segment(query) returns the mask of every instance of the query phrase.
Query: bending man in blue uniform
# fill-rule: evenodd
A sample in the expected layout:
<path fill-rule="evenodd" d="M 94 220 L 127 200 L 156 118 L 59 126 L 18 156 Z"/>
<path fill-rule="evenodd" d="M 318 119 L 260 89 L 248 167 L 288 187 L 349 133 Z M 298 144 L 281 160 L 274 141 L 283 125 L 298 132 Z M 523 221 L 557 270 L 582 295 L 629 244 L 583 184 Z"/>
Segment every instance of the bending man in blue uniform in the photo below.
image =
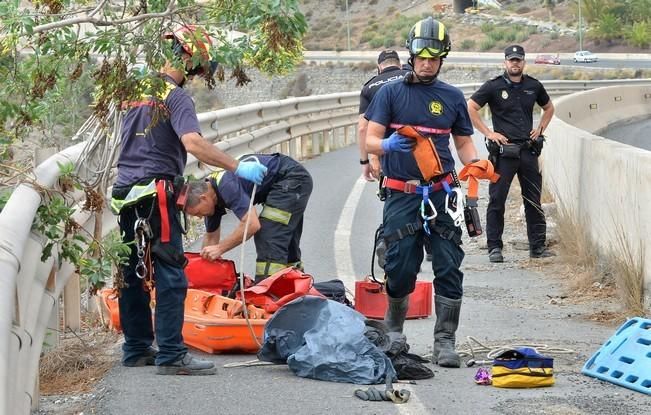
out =
<path fill-rule="evenodd" d="M 125 103 L 127 110 L 123 120 L 121 134 L 121 149 L 117 164 L 118 176 L 112 192 L 111 208 L 119 217 L 119 228 L 124 242 L 132 245 L 128 264 L 122 267 L 124 286 L 120 288 L 119 304 L 121 325 L 124 335 L 122 364 L 126 366 L 156 365 L 158 375 L 201 375 L 214 374 L 216 370 L 212 362 L 191 356 L 183 341 L 184 304 L 188 285 L 183 270 L 184 263 L 181 227 L 173 194 L 180 189 L 174 189 L 175 178 L 184 174 L 188 151 L 203 162 L 233 171 L 239 176 L 257 182 L 261 182 L 267 168 L 255 162 L 239 162 L 216 148 L 201 136 L 201 131 L 192 99 L 182 87 L 186 80 L 195 75 L 202 75 L 210 85 L 216 65 L 210 58 L 211 40 L 203 29 L 193 26 L 184 26 L 173 33 L 167 33 L 165 37 L 176 58 L 176 62 L 167 62 L 159 72 L 162 89 L 133 102 Z M 155 303 L 155 330 L 152 324 L 151 302 Z M 155 302 L 150 296 L 155 273 Z M 153 348 L 154 333 L 159 350 Z M 147 290 L 143 289 L 143 282 L 147 282 Z"/>
<path fill-rule="evenodd" d="M 250 200 L 253 189 L 253 184 L 238 177 L 231 172 L 225 171 L 216 172 L 204 180 L 190 182 L 185 210 L 188 214 L 205 218 L 206 229 L 201 254 L 204 259 L 214 260 L 241 244 L 246 223 L 248 221 L 247 239 L 253 235 L 257 253 L 255 283 L 290 265 L 302 268 L 300 242 L 303 226 L 303 217 L 313 186 L 311 176 L 300 163 L 287 156 L 276 153 L 269 155 L 254 155 L 267 169 L 267 173 L 261 185 L 256 187 L 253 203 L 265 205 L 259 215 L 254 207 L 249 210 Z M 228 208 L 241 220 L 233 232 L 222 239 L 220 233 L 221 219 Z M 249 154 L 241 159 L 251 158 Z"/>
<path fill-rule="evenodd" d="M 471 138 L 473 131 L 463 94 L 460 90 L 437 79 L 443 61 L 452 47 L 446 27 L 440 22 L 428 17 L 413 26 L 408 36 L 407 45 L 413 70 L 403 81 L 387 84 L 378 91 L 365 115 L 369 122 L 366 139 L 368 152 L 381 156 L 382 169 L 386 177 L 383 181 L 386 197 L 383 216 L 384 236 L 387 248 L 385 261 L 386 287 L 389 303 L 385 320 L 391 331 L 402 331 L 407 311 L 409 295 L 414 290 L 417 276 L 423 259 L 423 243 L 430 244 L 433 260 L 436 320 L 434 332 L 433 362 L 444 367 L 460 367 L 460 359 L 455 350 L 455 334 L 458 326 L 463 292 L 462 287 L 463 273 L 459 270 L 464 254 L 461 245 L 461 230 L 445 209 L 447 192 L 452 193 L 454 160 L 448 147 L 451 134 L 460 160 L 465 164 L 477 161 L 477 152 Z M 433 143 L 438 157 L 441 174 L 425 179 L 413 151 L 415 140 L 394 132 L 384 140 L 386 130 L 392 131 L 406 125 L 410 126 Z"/>

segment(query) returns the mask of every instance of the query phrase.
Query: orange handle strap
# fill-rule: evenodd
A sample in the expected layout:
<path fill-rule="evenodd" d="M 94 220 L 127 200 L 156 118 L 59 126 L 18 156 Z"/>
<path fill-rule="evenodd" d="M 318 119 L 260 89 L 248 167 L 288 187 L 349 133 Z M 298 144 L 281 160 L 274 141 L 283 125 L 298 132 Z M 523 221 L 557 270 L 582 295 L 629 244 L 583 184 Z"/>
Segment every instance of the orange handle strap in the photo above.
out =
<path fill-rule="evenodd" d="M 481 160 L 467 165 L 459 172 L 459 179 L 463 181 L 468 181 L 468 198 L 478 198 L 479 180 L 486 179 L 494 183 L 501 177 L 495 172 L 493 164 L 488 160 Z"/>

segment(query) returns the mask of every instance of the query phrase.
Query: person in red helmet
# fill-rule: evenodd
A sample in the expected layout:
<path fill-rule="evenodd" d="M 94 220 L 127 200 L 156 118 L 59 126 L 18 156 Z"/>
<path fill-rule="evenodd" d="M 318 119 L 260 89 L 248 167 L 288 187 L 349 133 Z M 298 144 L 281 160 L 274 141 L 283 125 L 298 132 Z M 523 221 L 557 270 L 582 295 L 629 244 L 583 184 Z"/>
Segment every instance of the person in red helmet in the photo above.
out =
<path fill-rule="evenodd" d="M 129 261 L 122 268 L 124 283 L 119 296 L 120 320 L 124 335 L 122 364 L 126 366 L 156 365 L 158 375 L 208 375 L 217 372 L 212 361 L 198 359 L 189 354 L 183 340 L 182 331 L 187 282 L 183 269 L 184 265 L 182 234 L 175 194 L 179 191 L 177 178 L 183 175 L 188 151 L 204 163 L 223 168 L 244 179 L 260 184 L 268 169 L 256 161 L 238 161 L 220 150 L 202 137 L 199 123 L 192 99 L 182 87 L 186 80 L 197 74 L 211 80 L 216 66 L 210 57 L 211 41 L 204 30 L 194 26 L 185 26 L 163 36 L 177 61 L 165 63 L 157 74 L 164 83 L 163 88 L 123 105 L 126 110 L 121 127 L 121 149 L 117 164 L 118 170 L 117 179 L 112 192 L 111 208 L 119 217 L 119 226 L 124 242 L 130 244 L 131 250 Z M 151 303 L 155 304 L 155 329 L 152 323 Z M 151 288 L 155 283 L 155 299 L 151 298 Z M 155 338 L 158 349 L 152 347 Z"/>
<path fill-rule="evenodd" d="M 210 53 L 212 42 L 209 35 L 204 30 L 193 25 L 185 25 L 174 31 L 166 33 L 163 38 L 172 41 L 172 50 L 177 57 L 180 58 L 185 66 L 185 77 L 178 86 L 182 86 L 188 78 L 195 76 L 200 76 L 204 78 L 211 89 L 214 84 L 213 76 L 218 66 L 216 61 L 212 60 Z"/>

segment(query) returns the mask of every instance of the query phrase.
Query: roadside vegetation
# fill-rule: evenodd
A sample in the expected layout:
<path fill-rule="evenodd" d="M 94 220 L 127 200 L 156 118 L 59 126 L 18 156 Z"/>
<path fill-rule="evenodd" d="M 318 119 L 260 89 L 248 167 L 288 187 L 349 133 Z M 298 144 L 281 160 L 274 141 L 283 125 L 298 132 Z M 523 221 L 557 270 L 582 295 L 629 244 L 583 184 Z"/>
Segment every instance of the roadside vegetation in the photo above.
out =
<path fill-rule="evenodd" d="M 643 258 L 644 246 L 638 251 L 631 247 L 622 228 L 617 226 L 615 233 L 610 236 L 612 243 L 608 250 L 599 247 L 592 239 L 590 235 L 591 224 L 584 220 L 567 206 L 557 200 L 554 217 L 558 239 L 558 249 L 561 259 L 564 263 L 574 299 L 608 297 L 616 297 L 620 299 L 621 309 L 616 312 L 607 313 L 600 309 L 595 309 L 595 320 L 622 320 L 628 316 L 645 316 L 643 283 L 644 279 Z M 612 223 L 616 223 L 615 217 Z"/>
<path fill-rule="evenodd" d="M 453 37 L 453 50 L 492 52 L 501 50 L 508 43 L 523 43 L 526 49 L 542 52 L 548 49 L 558 52 L 572 52 L 578 49 L 580 29 L 584 48 L 596 51 L 633 51 L 648 52 L 651 41 L 651 0 L 581 0 L 581 28 L 579 22 L 578 0 L 501 0 L 502 9 L 482 7 L 464 15 L 455 14 L 452 10 L 452 1 L 416 1 L 406 4 L 385 0 L 348 0 L 348 16 L 342 0 L 329 5 L 317 0 L 302 0 L 301 6 L 310 27 L 305 39 L 305 45 L 308 50 L 346 50 L 348 46 L 348 35 L 350 31 L 350 48 L 356 50 L 404 47 L 404 40 L 411 25 L 424 17 L 434 15 L 448 26 Z"/>

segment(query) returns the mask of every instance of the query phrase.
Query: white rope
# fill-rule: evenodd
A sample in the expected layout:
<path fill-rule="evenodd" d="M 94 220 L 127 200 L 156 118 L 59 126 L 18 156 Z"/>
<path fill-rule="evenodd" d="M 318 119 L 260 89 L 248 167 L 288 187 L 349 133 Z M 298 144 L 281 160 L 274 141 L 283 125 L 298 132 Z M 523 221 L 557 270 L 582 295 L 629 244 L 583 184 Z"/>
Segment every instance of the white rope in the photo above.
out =
<path fill-rule="evenodd" d="M 245 222 L 243 237 L 241 247 L 240 259 L 239 270 L 240 268 L 239 277 L 240 290 L 244 316 L 251 335 L 258 346 L 261 348 L 262 346 L 257 337 L 250 321 L 245 296 L 245 288 L 243 268 L 244 262 L 244 253 L 245 243 L 247 239 L 248 228 L 253 208 L 253 204 L 257 187 L 257 184 L 254 183 L 251 194 L 247 215 L 247 219 Z M 249 156 L 245 159 L 253 159 L 259 163 L 258 157 L 253 156 Z"/>
<path fill-rule="evenodd" d="M 537 353 L 545 355 L 546 354 L 554 355 L 565 354 L 573 354 L 577 352 L 575 350 L 539 343 L 511 343 L 490 347 L 471 336 L 467 336 L 466 339 L 465 348 L 462 348 L 456 351 L 460 357 L 469 357 L 476 360 L 479 356 L 485 355 L 488 360 L 493 359 L 498 355 L 507 350 L 524 347 L 530 348 L 534 349 Z M 431 353 L 424 355 L 424 357 L 431 357 Z"/>

